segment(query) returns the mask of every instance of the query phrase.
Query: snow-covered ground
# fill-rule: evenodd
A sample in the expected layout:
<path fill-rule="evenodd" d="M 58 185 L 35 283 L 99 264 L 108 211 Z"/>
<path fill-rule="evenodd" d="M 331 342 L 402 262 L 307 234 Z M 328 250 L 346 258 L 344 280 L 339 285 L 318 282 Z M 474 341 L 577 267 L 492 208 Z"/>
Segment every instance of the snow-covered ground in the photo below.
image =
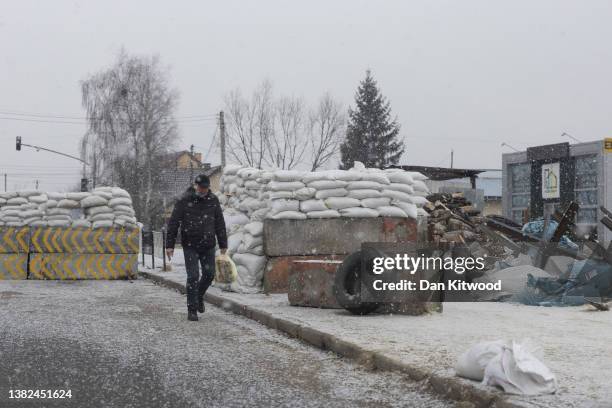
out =
<path fill-rule="evenodd" d="M 211 293 L 231 299 L 282 318 L 323 331 L 412 365 L 439 372 L 450 376 L 454 375 L 453 368 L 458 356 L 473 344 L 486 340 L 507 339 L 521 340 L 528 338 L 541 347 L 544 361 L 557 376 L 559 391 L 554 395 L 531 397 L 511 397 L 512 401 L 535 407 L 609 407 L 612 400 L 612 390 L 609 385 L 612 377 L 612 312 L 595 312 L 589 307 L 546 308 L 504 303 L 445 303 L 443 313 L 423 316 L 375 315 L 359 317 L 351 315 L 342 310 L 336 310 L 296 307 L 289 306 L 286 294 L 263 295 L 248 295 L 224 292 L 212 287 Z M 176 251 L 172 272 L 156 272 L 165 278 L 184 284 L 186 279 L 181 251 Z"/>

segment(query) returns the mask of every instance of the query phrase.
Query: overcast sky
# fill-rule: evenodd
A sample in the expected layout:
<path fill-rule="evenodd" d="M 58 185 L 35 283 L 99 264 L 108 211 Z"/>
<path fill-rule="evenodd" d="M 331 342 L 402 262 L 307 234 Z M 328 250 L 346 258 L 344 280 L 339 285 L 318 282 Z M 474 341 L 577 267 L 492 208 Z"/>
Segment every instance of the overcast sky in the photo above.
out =
<path fill-rule="evenodd" d="M 448 165 L 451 148 L 455 150 L 455 166 L 469 168 L 501 168 L 502 141 L 521 149 L 533 145 L 569 141 L 559 135 L 565 131 L 584 141 L 612 136 L 612 46 L 612 1 L 465 1 L 358 1 L 354 0 L 250 1 L 16 1 L 0 0 L 0 170 L 8 175 L 8 188 L 31 187 L 37 177 L 43 190 L 59 189 L 78 183 L 80 164 L 48 153 L 26 150 L 15 153 L 14 136 L 21 135 L 25 143 L 37 144 L 78 155 L 78 142 L 85 125 L 36 122 L 14 113 L 82 117 L 79 81 L 112 63 L 121 47 L 134 54 L 158 54 L 171 70 L 172 82 L 182 95 L 177 116 L 216 114 L 222 107 L 223 96 L 236 86 L 248 93 L 266 77 L 273 82 L 276 93 L 302 96 L 311 103 L 327 90 L 348 106 L 366 69 L 370 68 L 402 125 L 401 134 L 407 145 L 402 164 Z M 206 153 L 216 126 L 213 120 L 181 125 L 181 146 L 195 145 Z M 206 161 L 219 162 L 218 149 Z"/>

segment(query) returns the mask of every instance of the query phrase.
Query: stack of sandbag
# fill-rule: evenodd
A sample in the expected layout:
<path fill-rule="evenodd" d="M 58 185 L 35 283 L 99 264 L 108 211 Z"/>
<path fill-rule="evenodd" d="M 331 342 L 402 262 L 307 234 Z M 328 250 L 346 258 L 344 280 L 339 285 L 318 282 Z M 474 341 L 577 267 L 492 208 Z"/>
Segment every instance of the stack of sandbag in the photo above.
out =
<path fill-rule="evenodd" d="M 244 293 L 261 291 L 264 270 L 267 259 L 263 252 L 263 224 L 260 220 L 247 223 L 241 229 L 241 239 L 240 243 L 232 255 L 232 258 L 237 267 L 237 282 L 232 287 L 233 290 Z"/>
<path fill-rule="evenodd" d="M 100 187 L 91 192 L 71 192 L 67 193 L 49 192 L 43 192 L 34 190 L 0 193 L 0 225 L 12 226 L 91 227 L 95 228 L 117 226 L 137 226 L 135 215 L 129 194 L 124 189 L 108 187 Z"/>
<path fill-rule="evenodd" d="M 266 185 L 267 197 L 270 201 L 267 217 L 274 219 L 294 219 L 347 217 L 358 218 L 383 216 L 388 217 L 416 218 L 420 208 L 428 202 L 423 195 L 429 192 L 424 182 L 425 177 L 420 173 L 404 171 L 400 169 L 379 170 L 366 168 L 360 163 L 356 162 L 356 166 L 349 170 L 331 170 L 315 172 L 304 172 L 279 170 L 272 173 L 272 181 Z"/>
<path fill-rule="evenodd" d="M 249 216 L 258 211 L 257 216 L 261 216 L 267 207 L 266 200 L 262 197 L 265 186 L 269 181 L 271 175 L 265 171 L 249 167 L 241 167 L 231 166 L 227 166 L 221 179 L 221 199 L 225 201 L 226 196 L 229 197 L 225 203 L 229 207 L 237 209 Z"/>

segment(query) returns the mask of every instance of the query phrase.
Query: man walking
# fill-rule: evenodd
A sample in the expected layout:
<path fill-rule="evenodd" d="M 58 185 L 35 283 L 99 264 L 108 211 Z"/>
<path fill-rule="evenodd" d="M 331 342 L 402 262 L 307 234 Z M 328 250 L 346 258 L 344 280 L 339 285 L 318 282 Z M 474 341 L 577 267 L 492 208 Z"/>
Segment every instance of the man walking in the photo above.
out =
<path fill-rule="evenodd" d="M 227 249 L 227 234 L 221 206 L 219 200 L 210 190 L 210 181 L 208 176 L 203 174 L 196 177 L 195 182 L 179 200 L 175 205 L 170 219 L 168 223 L 166 249 L 167 255 L 170 260 L 173 256 L 175 243 L 179 228 L 181 232 L 181 244 L 183 248 L 187 277 L 187 295 L 188 321 L 198 321 L 197 311 L 203 313 L 205 309 L 203 298 L 206 291 L 213 281 L 215 272 L 215 246 L 217 242 L 223 255 Z M 200 278 L 198 263 L 202 266 L 202 273 Z"/>

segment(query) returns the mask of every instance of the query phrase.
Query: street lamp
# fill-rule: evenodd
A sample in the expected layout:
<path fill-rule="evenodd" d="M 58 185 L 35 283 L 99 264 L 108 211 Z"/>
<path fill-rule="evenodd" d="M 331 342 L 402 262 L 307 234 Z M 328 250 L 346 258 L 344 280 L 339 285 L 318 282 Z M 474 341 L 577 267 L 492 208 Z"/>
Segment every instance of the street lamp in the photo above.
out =
<path fill-rule="evenodd" d="M 22 139 L 21 136 L 16 136 L 16 150 L 20 152 L 22 146 L 30 147 L 38 151 L 42 150 L 80 161 L 83 165 L 83 173 L 84 171 L 83 177 L 84 176 L 81 180 L 81 191 L 87 191 L 87 187 L 88 181 L 86 177 L 85 166 L 90 165 L 86 161 L 78 157 L 68 154 L 54 150 L 39 146 L 22 143 Z"/>
<path fill-rule="evenodd" d="M 582 141 L 567 133 L 568 132 L 564 132 L 560 135 L 563 137 L 564 136 L 569 138 L 579 143 L 582 143 Z"/>
<path fill-rule="evenodd" d="M 502 142 L 501 145 L 503 147 L 507 147 L 512 149 L 516 152 L 519 152 L 519 150 L 508 144 L 504 142 Z"/>

